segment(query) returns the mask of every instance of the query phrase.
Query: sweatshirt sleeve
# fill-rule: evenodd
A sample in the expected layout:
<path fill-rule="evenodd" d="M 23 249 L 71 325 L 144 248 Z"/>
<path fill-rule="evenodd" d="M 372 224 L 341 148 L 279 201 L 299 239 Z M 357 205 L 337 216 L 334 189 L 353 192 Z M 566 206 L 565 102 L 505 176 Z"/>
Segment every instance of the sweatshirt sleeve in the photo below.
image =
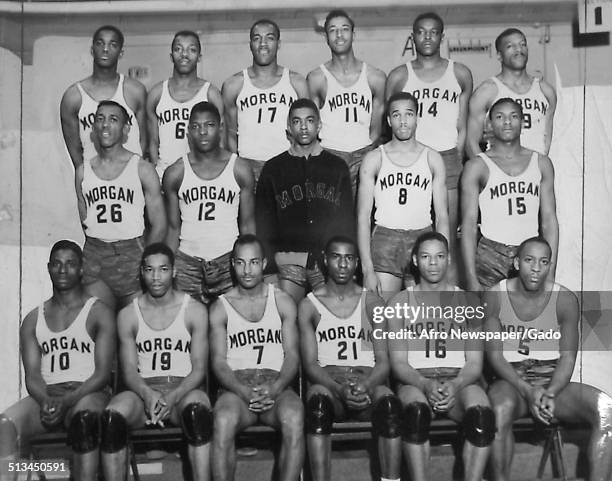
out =
<path fill-rule="evenodd" d="M 276 272 L 276 267 L 274 260 L 274 254 L 276 250 L 276 242 L 278 234 L 278 223 L 273 181 L 274 175 L 272 171 L 271 165 L 265 165 L 258 180 L 256 192 L 256 207 L 255 211 L 256 229 L 257 236 L 263 243 L 268 266 L 265 272 Z"/>
<path fill-rule="evenodd" d="M 340 193 L 340 203 L 337 218 L 338 220 L 337 231 L 356 241 L 356 228 L 355 205 L 355 200 L 353 199 L 352 188 L 349 170 L 343 160 L 342 162 L 342 171 L 340 177 L 339 187 Z"/>

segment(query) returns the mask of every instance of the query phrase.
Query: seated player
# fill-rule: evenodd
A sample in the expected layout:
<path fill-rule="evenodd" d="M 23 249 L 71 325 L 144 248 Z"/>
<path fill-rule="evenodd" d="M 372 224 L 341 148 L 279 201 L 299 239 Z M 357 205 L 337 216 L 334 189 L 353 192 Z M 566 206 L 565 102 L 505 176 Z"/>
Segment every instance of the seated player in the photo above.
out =
<path fill-rule="evenodd" d="M 574 368 L 578 345 L 578 304 L 576 296 L 564 287 L 547 279 L 552 262 L 552 250 L 548 242 L 542 237 L 532 237 L 520 243 L 514 262 L 514 267 L 518 272 L 518 277 L 502 281 L 485 293 L 483 299 L 486 310 L 486 330 L 495 333 L 506 333 L 515 337 L 503 341 L 495 339 L 487 343 L 487 358 L 497 378 L 490 386 L 488 394 L 495 413 L 497 429 L 492 448 L 492 475 L 494 480 L 509 480 L 514 441 L 512 430 L 513 421 L 530 413 L 538 421 L 548 425 L 553 416 L 560 420 L 572 420 L 570 406 L 577 393 L 566 390 Z M 556 406 L 566 406 L 565 410 Z"/>
<path fill-rule="evenodd" d="M 335 236 L 328 241 L 324 254 L 324 262 L 328 275 L 326 283 L 313 291 L 300 303 L 298 316 L 300 330 L 303 367 L 309 383 L 306 401 L 306 423 L 307 443 L 313 480 L 331 480 L 331 432 L 333 421 L 348 418 L 372 421 L 373 430 L 378 438 L 378 449 L 383 480 L 399 480 L 401 459 L 400 448 L 400 402 L 386 385 L 389 371 L 386 343 L 385 338 L 373 336 L 372 317 L 374 310 L 384 306 L 383 301 L 373 293 L 367 292 L 353 280 L 359 260 L 356 244 L 350 238 Z"/>
<path fill-rule="evenodd" d="M 236 466 L 235 437 L 242 430 L 259 422 L 281 431 L 282 440 L 279 458 L 279 479 L 289 481 L 299 479 L 304 457 L 303 434 L 303 406 L 298 396 L 289 386 L 298 374 L 299 361 L 296 322 L 296 307 L 289 295 L 271 285 L 263 283 L 263 273 L 266 265 L 261 242 L 253 235 L 248 234 L 237 238 L 232 251 L 232 264 L 238 284 L 214 303 L 210 309 L 212 369 L 221 387 L 220 395 L 214 406 L 213 476 L 216 481 L 233 480 Z"/>
<path fill-rule="evenodd" d="M 0 477 L 2 481 L 17 480 L 17 471 L 9 472 L 9 464 L 19 459 L 19 449 L 30 437 L 43 432 L 66 428 L 74 455 L 72 474 L 75 480 L 97 481 L 100 431 L 99 417 L 110 397 L 105 388 L 110 381 L 111 366 L 115 351 L 115 321 L 113 313 L 107 306 L 85 292 L 82 283 L 82 252 L 79 246 L 68 240 L 60 240 L 51 248 L 48 270 L 53 287 L 53 296 L 28 314 L 22 324 L 20 331 L 21 354 L 25 372 L 25 381 L 29 396 L 9 407 L 0 417 Z"/>
<path fill-rule="evenodd" d="M 127 475 L 127 447 L 129 430 L 147 425 L 163 427 L 168 424 L 182 427 L 188 446 L 188 453 L 194 481 L 210 480 L 209 455 L 209 443 L 212 432 L 212 417 L 210 403 L 206 394 L 201 388 L 206 377 L 208 354 L 207 332 L 208 318 L 205 307 L 187 294 L 173 289 L 174 255 L 164 243 L 155 243 L 146 247 L 142 255 L 141 275 L 146 291 L 119 312 L 118 325 L 120 346 L 119 355 L 126 390 L 113 397 L 102 417 L 102 434 L 101 447 L 104 476 L 107 481 L 123 481 Z"/>
<path fill-rule="evenodd" d="M 430 232 L 422 235 L 417 239 L 412 260 L 419 273 L 419 283 L 399 293 L 389 302 L 388 306 L 424 308 L 452 308 L 453 316 L 429 315 L 429 310 L 418 316 L 413 316 L 410 310 L 389 319 L 390 331 L 396 333 L 408 330 L 415 338 L 391 340 L 389 345 L 392 370 L 395 378 L 400 384 L 398 392 L 404 411 L 403 447 L 413 481 L 430 479 L 429 466 L 429 430 L 432 417 L 444 415 L 461 424 L 466 441 L 463 450 L 466 480 L 481 480 L 493 439 L 495 426 L 493 413 L 484 390 L 478 384 L 482 369 L 484 344 L 482 340 L 472 340 L 452 339 L 451 332 L 480 331 L 479 324 L 485 314 L 481 311 L 480 318 L 470 319 L 464 313 L 467 307 L 475 307 L 466 294 L 448 281 L 448 270 L 450 264 L 448 242 L 441 233 Z M 441 333 L 447 333 L 448 339 L 432 337 Z"/>

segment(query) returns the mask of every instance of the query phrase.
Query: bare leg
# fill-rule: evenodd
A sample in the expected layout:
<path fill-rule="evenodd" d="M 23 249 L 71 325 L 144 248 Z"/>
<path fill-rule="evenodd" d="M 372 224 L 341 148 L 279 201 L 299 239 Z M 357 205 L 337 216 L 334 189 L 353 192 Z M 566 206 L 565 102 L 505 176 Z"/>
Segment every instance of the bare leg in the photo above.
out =
<path fill-rule="evenodd" d="M 402 278 L 397 277 L 389 273 L 379 272 L 375 272 L 380 282 L 383 293 L 383 297 L 385 301 L 387 301 L 402 289 Z"/>

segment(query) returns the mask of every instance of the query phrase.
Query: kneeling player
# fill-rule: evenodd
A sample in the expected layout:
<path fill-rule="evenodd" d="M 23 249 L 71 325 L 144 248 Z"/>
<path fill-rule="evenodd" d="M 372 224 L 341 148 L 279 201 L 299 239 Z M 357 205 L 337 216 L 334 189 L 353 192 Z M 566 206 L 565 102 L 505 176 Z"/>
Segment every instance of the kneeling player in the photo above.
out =
<path fill-rule="evenodd" d="M 232 263 L 238 285 L 222 296 L 212 305 L 210 314 L 211 334 L 212 369 L 223 390 L 214 407 L 213 472 L 216 481 L 234 480 L 236 458 L 234 444 L 235 436 L 245 428 L 260 422 L 281 431 L 282 441 L 279 459 L 279 479 L 285 481 L 298 480 L 304 457 L 303 434 L 303 406 L 298 396 L 289 386 L 297 375 L 299 362 L 296 322 L 296 308 L 291 297 L 272 285 L 263 283 L 263 273 L 266 266 L 262 243 L 253 235 L 247 234 L 237 238 L 232 251 Z"/>
<path fill-rule="evenodd" d="M 401 407 L 399 401 L 386 385 L 389 369 L 386 342 L 383 336 L 373 335 L 372 315 L 376 307 L 382 308 L 384 301 L 372 293 L 368 293 L 354 282 L 353 278 L 359 259 L 355 243 L 347 237 L 334 237 L 326 244 L 324 262 L 329 274 L 326 283 L 313 291 L 300 303 L 298 316 L 300 329 L 303 366 L 310 384 L 306 402 L 306 433 L 312 473 L 314 481 L 331 480 L 331 432 L 333 421 L 351 417 L 362 420 L 371 419 L 374 431 L 378 438 L 378 448 L 383 479 L 400 479 L 400 423 Z M 384 331 L 384 324 L 378 324 L 379 331 Z"/>
<path fill-rule="evenodd" d="M 108 401 L 110 395 L 103 390 L 108 383 L 115 350 L 115 319 L 109 308 L 84 291 L 82 283 L 82 250 L 72 241 L 61 240 L 52 247 L 48 265 L 48 270 L 53 287 L 53 296 L 26 316 L 20 330 L 21 350 L 28 396 L 10 407 L 0 416 L 0 480 L 16 480 L 18 473 L 9 469 L 18 457 L 19 447 L 33 435 L 66 427 L 74 455 L 73 477 L 78 480 L 92 481 L 97 479 L 99 438 L 99 415 Z"/>
<path fill-rule="evenodd" d="M 399 293 L 388 303 L 390 307 L 414 307 L 428 310 L 416 316 L 409 310 L 390 318 L 390 333 L 410 332 L 414 338 L 390 340 L 391 369 L 400 386 L 398 393 L 403 406 L 403 423 L 404 451 L 414 481 L 429 479 L 429 431 L 432 415 L 445 415 L 461 424 L 466 441 L 463 452 L 467 480 L 481 480 L 494 435 L 494 415 L 484 390 L 477 384 L 482 370 L 484 343 L 479 339 L 464 340 L 452 336 L 456 332 L 479 332 L 478 326 L 463 314 L 472 303 L 465 293 L 448 282 L 447 273 L 450 261 L 448 243 L 441 233 L 430 232 L 422 235 L 416 241 L 412 261 L 418 270 L 420 279 L 418 284 Z M 428 315 L 440 307 L 453 310 L 453 316 Z M 441 334 L 445 338 L 436 338 Z"/>
<path fill-rule="evenodd" d="M 506 334 L 514 337 L 506 340 L 496 339 L 487 343 L 487 357 L 498 379 L 490 386 L 488 394 L 495 413 L 497 431 L 492 451 L 493 480 L 509 480 L 514 442 L 512 427 L 513 420 L 531 413 L 536 420 L 548 424 L 554 415 L 557 419 L 572 421 L 570 405 L 579 395 L 567 387 L 574 367 L 578 344 L 578 304 L 576 296 L 569 290 L 547 279 L 552 262 L 552 250 L 548 242 L 542 237 L 531 237 L 520 244 L 514 262 L 518 277 L 501 282 L 485 293 L 484 304 L 487 309 L 486 329 L 494 333 Z M 566 409 L 558 409 L 558 405 L 563 405 Z"/>
<path fill-rule="evenodd" d="M 188 443 L 188 453 L 195 481 L 209 480 L 209 443 L 212 431 L 212 416 L 208 396 L 200 388 L 204 382 L 208 357 L 207 330 L 208 319 L 205 307 L 186 294 L 173 289 L 174 255 L 165 244 L 155 243 L 146 247 L 142 255 L 141 274 L 146 292 L 135 299 L 119 313 L 118 324 L 122 373 L 127 390 L 113 397 L 102 417 L 102 433 L 101 448 L 105 480 L 126 480 L 127 462 L 126 455 L 129 429 L 152 425 L 164 427 L 165 423 L 181 426 Z"/>

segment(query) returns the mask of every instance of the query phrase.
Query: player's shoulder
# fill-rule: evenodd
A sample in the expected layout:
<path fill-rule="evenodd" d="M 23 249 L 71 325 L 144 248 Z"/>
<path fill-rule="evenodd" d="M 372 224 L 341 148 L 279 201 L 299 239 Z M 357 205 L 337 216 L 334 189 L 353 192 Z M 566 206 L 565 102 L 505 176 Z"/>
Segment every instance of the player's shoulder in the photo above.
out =
<path fill-rule="evenodd" d="M 149 101 L 154 100 L 158 101 L 161 97 L 163 90 L 163 86 L 165 81 L 159 81 L 158 83 L 154 84 L 151 88 L 148 93 L 148 97 L 147 97 Z"/>
<path fill-rule="evenodd" d="M 114 313 L 112 309 L 102 300 L 96 297 L 92 296 L 94 300 L 92 304 L 89 312 L 88 319 L 93 319 L 97 320 L 102 319 L 114 319 Z"/>
<path fill-rule="evenodd" d="M 200 302 L 196 300 L 187 294 L 181 291 L 177 291 L 177 293 L 183 296 L 186 296 L 186 304 L 185 309 L 187 316 L 193 320 L 198 321 L 206 320 L 208 317 L 208 312 L 206 306 Z M 184 297 L 181 299 L 185 299 Z"/>
<path fill-rule="evenodd" d="M 381 148 L 384 149 L 385 144 L 377 148 L 373 149 L 367 152 L 363 158 L 362 165 L 366 165 L 369 168 L 380 167 L 382 157 Z"/>
<path fill-rule="evenodd" d="M 242 70 L 233 74 L 224 81 L 222 85 L 222 92 L 227 94 L 230 93 L 235 93 L 237 94 L 242 87 L 244 82 L 244 75 Z"/>
<path fill-rule="evenodd" d="M 208 309 L 209 321 L 212 326 L 227 322 L 227 313 L 222 299 L 219 297 L 215 300 L 214 300 Z M 223 295 L 224 299 L 231 291 Z"/>
<path fill-rule="evenodd" d="M 550 100 L 551 98 L 556 99 L 556 92 L 554 87 L 543 78 L 542 78 L 540 79 L 539 80 L 539 85 L 541 90 L 545 97 Z"/>
<path fill-rule="evenodd" d="M 557 287 L 558 291 L 557 302 L 557 306 L 564 310 L 573 307 L 578 307 L 578 298 L 575 292 L 561 284 L 555 283 Z"/>
<path fill-rule="evenodd" d="M 277 306 L 279 309 L 283 308 L 295 309 L 296 307 L 295 302 L 291 296 L 277 286 L 269 284 L 273 290 Z"/>
<path fill-rule="evenodd" d="M 128 327 L 137 325 L 137 316 L 135 307 L 138 303 L 138 299 L 142 296 L 138 296 L 138 297 L 122 308 L 119 311 L 117 315 L 117 323 L 120 330 L 121 330 L 121 327 L 130 328 Z"/>
<path fill-rule="evenodd" d="M 126 76 L 124 79 L 124 90 L 127 92 L 138 95 L 146 96 L 146 89 L 144 85 L 139 81 L 135 79 Z"/>
<path fill-rule="evenodd" d="M 383 298 L 375 292 L 370 291 L 366 291 L 362 294 L 364 298 L 365 305 L 368 310 L 372 310 L 377 307 L 384 307 L 386 304 Z"/>
<path fill-rule="evenodd" d="M 483 173 L 488 172 L 488 168 L 483 158 L 480 154 L 478 154 L 471 157 L 465 162 L 464 167 L 468 174 L 470 173 L 474 174 L 479 173 Z"/>
<path fill-rule="evenodd" d="M 454 73 L 458 80 L 468 80 L 472 81 L 473 78 L 471 70 L 465 64 L 455 61 L 454 60 L 453 67 Z"/>
<path fill-rule="evenodd" d="M 408 78 L 408 69 L 406 63 L 402 63 L 391 70 L 388 76 L 389 79 L 397 79 L 403 77 Z"/>
<path fill-rule="evenodd" d="M 283 67 L 283 68 L 288 70 L 289 76 L 290 79 L 292 83 L 296 81 L 303 82 L 305 81 L 305 77 L 300 73 L 296 71 L 292 70 L 287 67 Z"/>
<path fill-rule="evenodd" d="M 494 77 L 489 77 L 480 83 L 480 85 L 475 89 L 471 99 L 480 100 L 492 100 L 497 95 L 498 87 Z"/>
<path fill-rule="evenodd" d="M 20 330 L 22 334 L 29 332 L 34 332 L 37 322 L 39 314 L 39 310 L 43 304 L 39 305 L 41 306 L 37 306 L 30 311 L 28 313 L 25 317 L 20 327 Z"/>
<path fill-rule="evenodd" d="M 309 84 L 316 84 L 325 81 L 325 76 L 323 70 L 322 70 L 320 65 L 313 69 L 307 74 L 306 78 Z"/>
<path fill-rule="evenodd" d="M 364 63 L 366 67 L 366 72 L 368 76 L 368 78 L 379 80 L 383 79 L 383 82 L 386 78 L 386 75 L 383 70 L 378 68 L 371 64 L 364 61 Z"/>

